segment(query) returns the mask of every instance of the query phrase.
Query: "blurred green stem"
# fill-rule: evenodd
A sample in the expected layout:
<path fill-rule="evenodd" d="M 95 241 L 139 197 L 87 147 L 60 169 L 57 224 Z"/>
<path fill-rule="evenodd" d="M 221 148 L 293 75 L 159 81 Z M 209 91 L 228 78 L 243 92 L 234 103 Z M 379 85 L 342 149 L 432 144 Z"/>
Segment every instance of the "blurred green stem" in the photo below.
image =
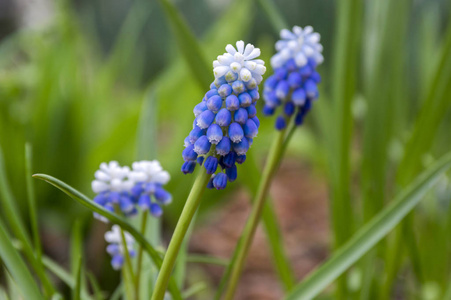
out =
<path fill-rule="evenodd" d="M 211 175 L 207 174 L 205 168 L 200 168 L 199 173 L 188 197 L 178 222 L 166 253 L 156 283 L 155 288 L 151 300 L 162 300 L 164 297 L 168 283 L 180 248 L 193 217 L 200 203 L 201 198 Z"/>
<path fill-rule="evenodd" d="M 30 221 L 31 225 L 36 256 L 38 262 L 42 262 L 42 248 L 39 233 L 37 217 L 36 198 L 35 199 L 34 186 L 32 180 L 32 149 L 31 145 L 27 143 L 25 146 L 25 169 L 26 181 L 28 200 Z"/>
<path fill-rule="evenodd" d="M 135 282 L 135 278 L 133 273 L 133 269 L 130 255 L 129 251 L 128 246 L 124 232 L 122 228 L 120 228 L 121 237 L 124 250 L 125 262 L 125 270 L 124 270 L 127 274 L 125 282 L 127 287 L 125 287 L 131 291 L 133 291 L 133 283 Z M 136 293 L 134 297 L 130 299 L 136 299 L 137 295 Z M 133 294 L 133 292 L 130 293 Z"/>
<path fill-rule="evenodd" d="M 140 278 L 142 267 L 143 252 L 143 248 L 140 244 L 138 251 L 137 262 L 137 268 L 135 280 L 135 291 L 136 299 L 140 299 Z M 149 212 L 147 211 L 143 211 L 142 219 L 141 220 L 140 232 L 144 237 L 145 235 L 146 228 L 147 222 L 147 220 Z"/>
<path fill-rule="evenodd" d="M 229 300 L 233 299 L 238 282 L 244 267 L 245 259 L 246 259 L 254 236 L 263 211 L 266 197 L 270 186 L 271 180 L 279 164 L 281 158 L 285 149 L 284 145 L 286 128 L 278 132 L 268 156 L 267 164 L 266 164 L 253 205 L 251 213 L 241 238 L 241 240 L 237 247 L 237 257 L 233 266 L 232 267 L 230 278 L 224 299 Z"/>

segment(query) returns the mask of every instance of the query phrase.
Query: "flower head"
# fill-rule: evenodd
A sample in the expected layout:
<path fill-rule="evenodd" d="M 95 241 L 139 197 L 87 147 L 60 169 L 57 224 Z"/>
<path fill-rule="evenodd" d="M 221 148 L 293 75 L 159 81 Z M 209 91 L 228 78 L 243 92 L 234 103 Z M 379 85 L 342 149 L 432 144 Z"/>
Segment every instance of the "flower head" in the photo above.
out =
<path fill-rule="evenodd" d="M 130 194 L 131 189 L 135 183 L 129 178 L 130 167 L 121 167 L 116 160 L 108 163 L 102 163 L 99 170 L 95 172 L 95 180 L 92 181 L 92 190 L 98 195 L 93 199 L 96 203 L 113 212 L 115 210 L 115 206 L 122 211 L 125 215 L 130 216 L 135 215 L 137 211 L 132 201 Z M 107 221 L 105 218 L 95 213 L 94 216 L 103 221 Z"/>
<path fill-rule="evenodd" d="M 272 115 L 279 106 L 283 106 L 283 111 L 276 120 L 275 128 L 281 130 L 285 128 L 290 118 L 294 116 L 295 125 L 301 125 L 305 116 L 310 109 L 313 101 L 318 98 L 318 92 L 317 85 L 321 80 L 320 74 L 316 71 L 316 67 L 324 61 L 323 57 L 321 53 L 323 48 L 320 42 L 320 35 L 314 31 L 312 27 L 308 26 L 303 29 L 295 25 L 292 32 L 284 28 L 280 34 L 282 39 L 277 42 L 275 47 L 278 52 L 271 58 L 271 64 L 275 73 L 265 80 L 263 97 L 265 102 L 263 110 L 264 115 Z"/>
<path fill-rule="evenodd" d="M 161 216 L 162 212 L 161 204 L 166 205 L 170 203 L 172 199 L 171 195 L 161 187 L 171 179 L 169 173 L 164 170 L 158 161 L 154 160 L 152 161 L 140 161 L 132 163 L 132 170 L 128 167 L 122 167 L 115 161 L 108 163 L 102 163 L 99 170 L 95 174 L 95 179 L 92 183 L 92 189 L 98 195 L 93 199 L 96 203 L 113 212 L 119 210 L 126 216 L 133 216 L 137 214 L 137 205 L 145 210 L 149 210 L 154 216 Z M 96 213 L 93 216 L 107 223 L 107 219 Z"/>
<path fill-rule="evenodd" d="M 158 161 L 155 160 L 151 161 L 140 161 L 132 164 L 132 170 L 129 176 L 135 183 L 131 191 L 132 196 L 140 207 L 144 210 L 149 210 L 151 214 L 159 218 L 163 212 L 161 205 L 166 205 L 172 202 L 172 196 L 162 186 L 170 180 L 170 176 L 168 172 L 163 170 L 161 165 Z"/>
<path fill-rule="evenodd" d="M 118 270 L 123 266 L 124 260 L 125 250 L 121 232 L 121 228 L 117 225 L 113 225 L 112 230 L 105 233 L 105 239 L 109 244 L 105 250 L 112 256 L 111 264 L 114 270 Z M 136 253 L 134 249 L 134 245 L 135 241 L 134 239 L 128 232 L 124 231 L 125 243 L 130 257 L 135 257 Z"/>
<path fill-rule="evenodd" d="M 293 59 L 297 67 L 302 67 L 306 65 L 309 59 L 311 59 L 318 65 L 322 63 L 324 59 L 321 52 L 324 49 L 320 43 L 320 33 L 314 32 L 312 26 L 306 26 L 304 29 L 298 26 L 294 26 L 292 31 L 285 29 L 281 30 L 280 35 L 281 39 L 276 43 L 275 47 L 278 52 L 271 59 L 271 64 L 274 69 L 281 67 L 287 63 L 291 59 Z"/>
<path fill-rule="evenodd" d="M 266 69 L 262 60 L 256 58 L 261 54 L 259 49 L 250 44 L 245 45 L 243 41 L 238 41 L 235 48 L 231 45 L 227 45 L 226 52 L 213 62 L 215 81 L 210 85 L 210 89 L 202 100 L 193 110 L 195 118 L 192 130 L 184 141 L 185 147 L 182 155 L 185 162 L 182 167 L 182 173 L 193 173 L 196 164 L 203 165 L 208 174 L 212 175 L 208 188 L 224 189 L 228 182 L 233 182 L 237 178 L 236 163 L 241 163 L 245 161 L 245 155 L 257 134 L 260 123 L 256 115 L 256 103 L 259 98 L 258 86 Z"/>

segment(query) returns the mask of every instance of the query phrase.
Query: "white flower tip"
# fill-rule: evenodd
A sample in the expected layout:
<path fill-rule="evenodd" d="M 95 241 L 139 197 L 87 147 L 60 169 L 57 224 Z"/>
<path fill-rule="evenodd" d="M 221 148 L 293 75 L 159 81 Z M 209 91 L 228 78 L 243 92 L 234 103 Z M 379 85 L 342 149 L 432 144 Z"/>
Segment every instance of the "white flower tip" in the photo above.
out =
<path fill-rule="evenodd" d="M 253 77 L 257 82 L 258 85 L 262 80 L 261 76 L 267 68 L 259 67 L 264 65 L 264 61 L 256 58 L 260 56 L 261 52 L 259 48 L 255 48 L 254 45 L 250 44 L 245 45 L 244 41 L 236 41 L 236 49 L 230 43 L 226 47 L 227 53 L 218 56 L 218 59 L 213 62 L 213 71 L 215 78 L 219 78 L 223 76 L 228 76 L 228 81 L 235 80 L 241 80 L 248 83 Z M 238 78 L 234 78 L 234 74 L 238 74 Z"/>
<path fill-rule="evenodd" d="M 241 40 L 236 42 L 237 50 L 240 54 L 243 54 L 244 52 L 244 45 L 245 45 L 244 41 Z"/>
<path fill-rule="evenodd" d="M 302 28 L 298 26 L 294 26 L 291 31 L 287 29 L 281 30 L 280 35 L 281 39 L 276 43 L 275 47 L 278 52 L 273 57 L 271 60 L 271 64 L 274 68 L 278 68 L 284 65 L 288 60 L 293 59 L 298 67 L 302 67 L 307 63 L 309 59 L 313 59 L 318 64 L 322 63 L 322 59 L 319 58 L 323 49 L 322 45 L 320 43 L 320 34 L 313 31 L 313 27 L 309 26 Z"/>

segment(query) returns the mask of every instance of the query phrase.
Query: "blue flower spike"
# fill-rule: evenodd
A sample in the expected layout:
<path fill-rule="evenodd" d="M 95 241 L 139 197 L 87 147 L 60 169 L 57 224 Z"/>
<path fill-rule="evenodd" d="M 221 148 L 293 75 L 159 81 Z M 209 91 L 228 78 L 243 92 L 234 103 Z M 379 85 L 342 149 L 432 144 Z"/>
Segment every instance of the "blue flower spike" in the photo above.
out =
<path fill-rule="evenodd" d="M 106 251 L 112 256 L 111 264 L 114 270 L 120 270 L 124 264 L 125 258 L 124 259 L 125 254 L 125 250 L 123 240 L 122 241 L 121 228 L 117 225 L 113 225 L 111 231 L 105 232 L 105 239 L 108 244 Z M 130 257 L 132 258 L 136 256 L 136 251 L 134 250 L 134 246 L 135 240 L 128 232 L 124 231 L 125 241 Z"/>
<path fill-rule="evenodd" d="M 185 162 L 182 167 L 183 174 L 192 173 L 197 164 L 202 165 L 211 176 L 207 188 L 225 189 L 228 182 L 233 182 L 237 177 L 236 163 L 244 163 L 245 155 L 257 134 L 260 123 L 257 117 L 256 103 L 260 97 L 258 90 L 258 86 L 261 82 L 266 69 L 263 60 L 258 59 L 261 50 L 250 44 L 245 45 L 244 41 L 238 41 L 235 47 L 230 44 L 226 46 L 226 53 L 217 57 L 213 64 L 214 80 L 204 98 L 194 109 L 195 120 L 193 129 L 184 142 L 185 146 L 182 155 Z M 313 92 L 313 87 L 308 91 Z"/>
<path fill-rule="evenodd" d="M 116 207 L 120 210 L 127 216 L 132 216 L 136 214 L 134 209 L 133 197 L 131 193 L 134 183 L 129 177 L 130 173 L 130 167 L 121 167 L 117 161 L 112 161 L 108 163 L 102 163 L 99 169 L 95 173 L 95 180 L 92 181 L 92 190 L 98 195 L 93 199 L 96 203 L 111 211 Z M 104 222 L 108 222 L 107 219 L 95 213 L 94 217 Z"/>
<path fill-rule="evenodd" d="M 132 163 L 132 170 L 129 176 L 131 180 L 135 183 L 133 189 L 141 192 L 134 195 L 135 203 L 144 210 L 148 210 L 154 217 L 159 217 L 163 214 L 162 206 L 169 205 L 172 201 L 172 195 L 162 187 L 169 182 L 170 176 L 168 172 L 163 169 L 159 161 L 154 160 L 152 161 L 140 161 Z M 189 161 L 187 169 L 192 172 L 196 163 L 193 161 Z"/>
<path fill-rule="evenodd" d="M 281 39 L 275 45 L 277 52 L 271 59 L 271 65 L 275 73 L 267 78 L 264 84 L 263 98 L 265 102 L 263 113 L 268 116 L 273 115 L 278 107 L 282 105 L 282 111 L 276 119 L 275 127 L 278 131 L 286 128 L 288 119 L 294 115 L 294 123 L 297 127 L 302 124 L 305 115 L 319 95 L 317 85 L 321 79 L 316 69 L 324 60 L 322 53 L 323 48 L 320 42 L 320 35 L 314 31 L 311 26 L 304 27 L 294 26 L 292 32 L 284 28 L 280 33 Z"/>

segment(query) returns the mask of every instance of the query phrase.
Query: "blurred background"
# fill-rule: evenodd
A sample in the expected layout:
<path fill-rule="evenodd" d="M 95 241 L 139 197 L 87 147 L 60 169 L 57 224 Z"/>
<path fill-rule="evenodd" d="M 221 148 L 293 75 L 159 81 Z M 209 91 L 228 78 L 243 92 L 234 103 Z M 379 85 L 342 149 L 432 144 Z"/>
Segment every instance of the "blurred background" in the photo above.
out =
<path fill-rule="evenodd" d="M 27 221 L 26 191 L 24 187 L 24 143 L 31 142 L 34 150 L 33 172 L 51 174 L 93 198 L 90 186 L 94 173 L 101 162 L 115 160 L 126 166 L 138 159 L 158 159 L 172 177 L 167 189 L 174 195 L 174 202 L 165 209 L 163 227 L 164 245 L 170 237 L 194 178 L 181 174 L 183 139 L 190 131 L 193 118 L 192 109 L 202 98 L 209 86 L 201 86 L 185 61 L 159 1 L 136 0 L 0 0 L 0 144 L 4 157 L 8 180 L 17 204 Z M 354 22 L 355 50 L 341 56 L 354 61 L 351 99 L 352 123 L 349 178 L 355 229 L 374 213 L 366 213 L 366 201 L 376 198 L 371 211 L 375 212 L 393 197 L 399 187 L 394 182 L 408 142 L 431 90 L 443 55 L 448 32 L 451 2 L 447 0 L 383 0 L 379 1 L 360 1 L 360 15 Z M 312 26 L 321 36 L 326 61 L 318 70 L 323 78 L 319 99 L 301 129 L 296 132 L 272 187 L 271 192 L 284 246 L 298 281 L 328 256 L 333 246 L 329 201 L 331 192 L 335 141 L 334 112 L 334 67 L 340 56 L 336 54 L 338 1 L 279 0 L 274 3 L 287 25 Z M 406 251 L 401 251 L 390 299 L 443 299 L 451 273 L 450 187 L 446 176 L 438 186 L 419 207 L 412 227 L 418 246 L 422 278 L 420 286 Z M 252 43 L 261 49 L 270 74 L 269 58 L 273 55 L 278 32 L 264 8 L 267 1 L 211 0 L 178 0 L 173 2 L 199 40 L 208 63 L 224 52 L 225 45 L 240 40 Z M 274 132 L 274 120 L 262 117 L 262 127 L 252 146 L 250 161 L 240 167 L 238 180 L 222 192 L 209 191 L 205 194 L 189 248 L 191 253 L 204 253 L 226 258 L 231 254 L 248 215 L 252 190 L 249 177 L 258 177 Z M 102 290 L 113 291 L 120 277 L 111 269 L 103 238 L 106 226 L 92 219 L 90 212 L 47 184 L 36 182 L 40 230 L 45 253 L 63 265 L 69 264 L 71 231 L 77 219 L 82 222 L 87 266 L 98 277 Z M 281 299 L 284 288 L 279 282 L 263 230 L 259 229 L 236 299 Z M 450 93 L 444 91 L 434 130 L 426 133 L 426 149 L 420 153 L 420 161 L 407 178 L 450 149 Z M 209 299 L 222 274 L 222 267 L 190 264 L 188 282 L 204 280 L 209 287 L 199 295 L 199 299 Z M 148 121 L 157 127 L 155 136 L 143 140 L 153 151 L 140 154 L 138 143 L 140 116 L 149 110 Z M 350 294 L 360 292 L 364 272 L 358 266 L 348 273 Z M 376 255 L 371 273 L 385 274 L 382 256 Z M 374 288 L 382 278 L 372 278 Z"/>

